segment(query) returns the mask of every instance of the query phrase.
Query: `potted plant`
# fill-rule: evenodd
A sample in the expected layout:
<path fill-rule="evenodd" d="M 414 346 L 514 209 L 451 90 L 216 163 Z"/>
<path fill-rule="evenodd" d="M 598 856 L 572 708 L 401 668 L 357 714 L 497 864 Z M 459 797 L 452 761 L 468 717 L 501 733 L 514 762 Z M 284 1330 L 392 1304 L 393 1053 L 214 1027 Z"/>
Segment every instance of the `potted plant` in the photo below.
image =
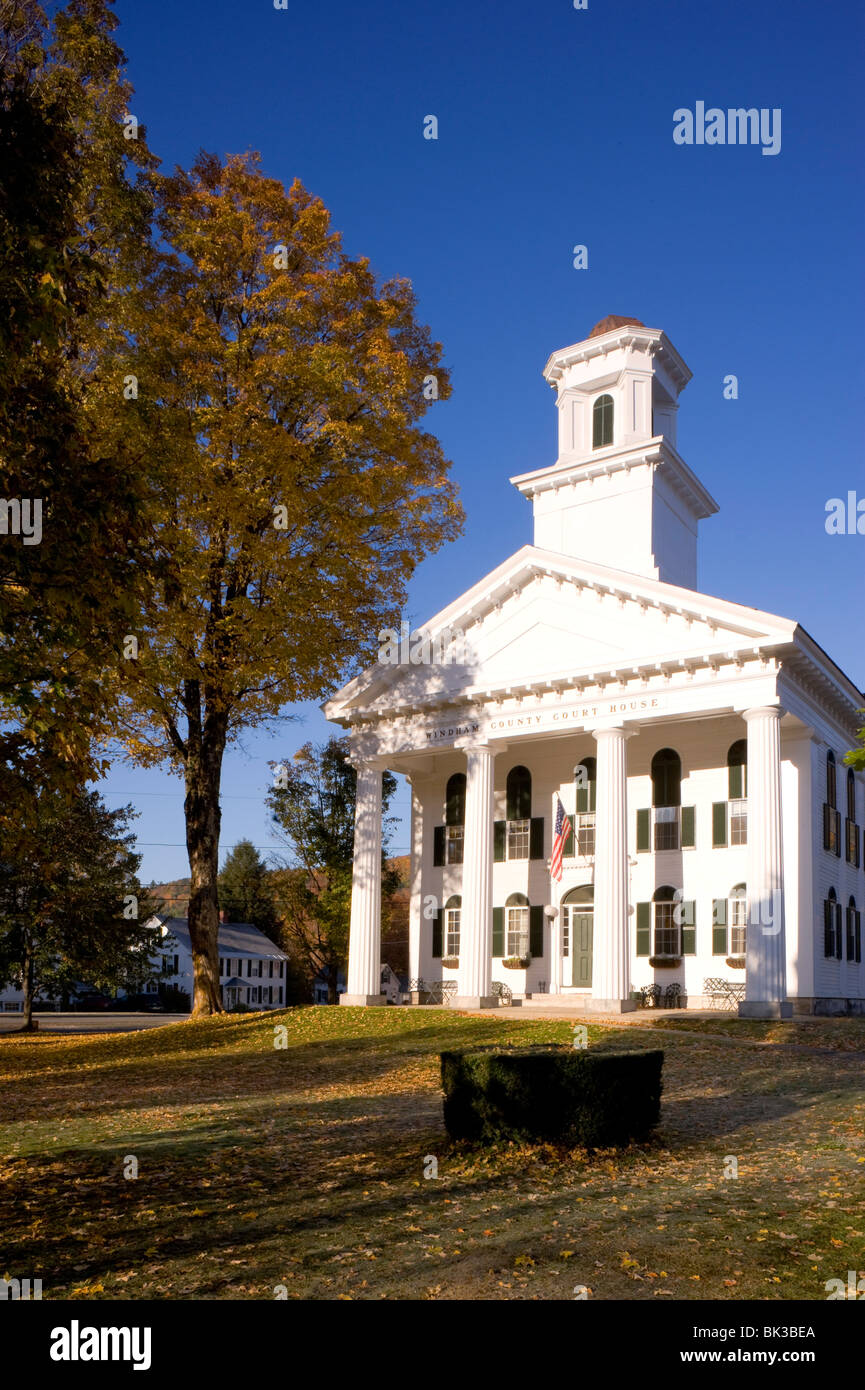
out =
<path fill-rule="evenodd" d="M 530 963 L 531 957 L 527 956 L 523 957 L 514 956 L 505 958 L 501 961 L 504 967 L 510 969 L 526 969 Z"/>
<path fill-rule="evenodd" d="M 649 965 L 655 969 L 671 969 L 680 966 L 683 959 L 679 956 L 653 956 L 649 958 Z"/>
<path fill-rule="evenodd" d="M 746 966 L 746 960 L 744 956 L 732 957 L 726 957 L 726 964 L 729 968 L 743 970 Z"/>

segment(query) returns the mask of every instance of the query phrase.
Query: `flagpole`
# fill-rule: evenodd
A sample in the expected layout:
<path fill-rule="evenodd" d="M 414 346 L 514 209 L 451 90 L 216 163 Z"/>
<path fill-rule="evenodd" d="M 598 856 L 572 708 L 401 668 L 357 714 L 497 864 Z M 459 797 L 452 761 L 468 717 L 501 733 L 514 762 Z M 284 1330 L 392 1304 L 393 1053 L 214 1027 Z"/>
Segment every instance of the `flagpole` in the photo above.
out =
<path fill-rule="evenodd" d="M 561 994 L 562 958 L 561 910 L 559 905 L 560 887 L 552 876 L 552 859 L 549 866 L 550 876 L 550 903 L 557 911 L 551 922 L 551 951 L 550 994 Z M 551 845 L 555 835 L 555 829 L 558 806 L 558 791 L 552 793 L 551 818 Z"/>

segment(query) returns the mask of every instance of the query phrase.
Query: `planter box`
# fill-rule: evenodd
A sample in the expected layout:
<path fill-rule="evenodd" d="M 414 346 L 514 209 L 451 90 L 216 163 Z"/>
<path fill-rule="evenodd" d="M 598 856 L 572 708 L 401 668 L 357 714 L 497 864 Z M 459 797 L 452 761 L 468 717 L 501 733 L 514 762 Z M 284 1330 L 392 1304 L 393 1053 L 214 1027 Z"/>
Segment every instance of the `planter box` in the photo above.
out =
<path fill-rule="evenodd" d="M 445 1126 L 451 1138 L 490 1143 L 505 1139 L 554 1142 L 597 1148 L 645 1139 L 659 1119 L 663 1051 L 610 1053 L 561 1047 L 539 1046 L 519 1049 L 488 1048 L 465 1052 L 442 1052 L 441 1062 Z"/>

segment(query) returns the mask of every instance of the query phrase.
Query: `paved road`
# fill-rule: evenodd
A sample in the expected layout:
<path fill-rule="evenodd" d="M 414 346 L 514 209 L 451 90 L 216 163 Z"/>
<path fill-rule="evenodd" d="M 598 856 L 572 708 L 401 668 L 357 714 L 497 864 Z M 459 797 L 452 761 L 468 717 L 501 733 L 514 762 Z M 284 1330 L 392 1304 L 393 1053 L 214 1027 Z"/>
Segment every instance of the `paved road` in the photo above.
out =
<path fill-rule="evenodd" d="M 99 1011 L 92 1013 L 35 1013 L 40 1033 L 82 1034 L 104 1032 L 121 1033 L 162 1026 L 189 1018 L 187 1014 L 118 1012 Z M 20 1028 L 21 1018 L 20 1014 L 0 1014 L 0 1032 L 10 1032 Z"/>

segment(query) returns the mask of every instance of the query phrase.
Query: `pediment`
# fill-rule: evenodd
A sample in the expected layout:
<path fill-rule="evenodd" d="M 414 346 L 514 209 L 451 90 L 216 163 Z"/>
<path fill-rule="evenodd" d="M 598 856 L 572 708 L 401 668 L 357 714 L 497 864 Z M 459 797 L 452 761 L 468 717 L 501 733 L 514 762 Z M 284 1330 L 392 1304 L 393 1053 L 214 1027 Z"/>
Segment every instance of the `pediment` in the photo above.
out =
<path fill-rule="evenodd" d="M 796 623 L 669 584 L 526 546 L 421 628 L 431 639 L 426 652 L 416 643 L 420 663 L 377 664 L 367 669 L 325 706 L 327 717 L 347 723 L 359 715 L 374 716 L 399 708 L 423 707 L 481 694 L 614 677 L 616 672 L 657 669 L 662 663 L 705 662 L 741 651 L 791 642 Z M 448 651 L 455 660 L 440 660 Z"/>

